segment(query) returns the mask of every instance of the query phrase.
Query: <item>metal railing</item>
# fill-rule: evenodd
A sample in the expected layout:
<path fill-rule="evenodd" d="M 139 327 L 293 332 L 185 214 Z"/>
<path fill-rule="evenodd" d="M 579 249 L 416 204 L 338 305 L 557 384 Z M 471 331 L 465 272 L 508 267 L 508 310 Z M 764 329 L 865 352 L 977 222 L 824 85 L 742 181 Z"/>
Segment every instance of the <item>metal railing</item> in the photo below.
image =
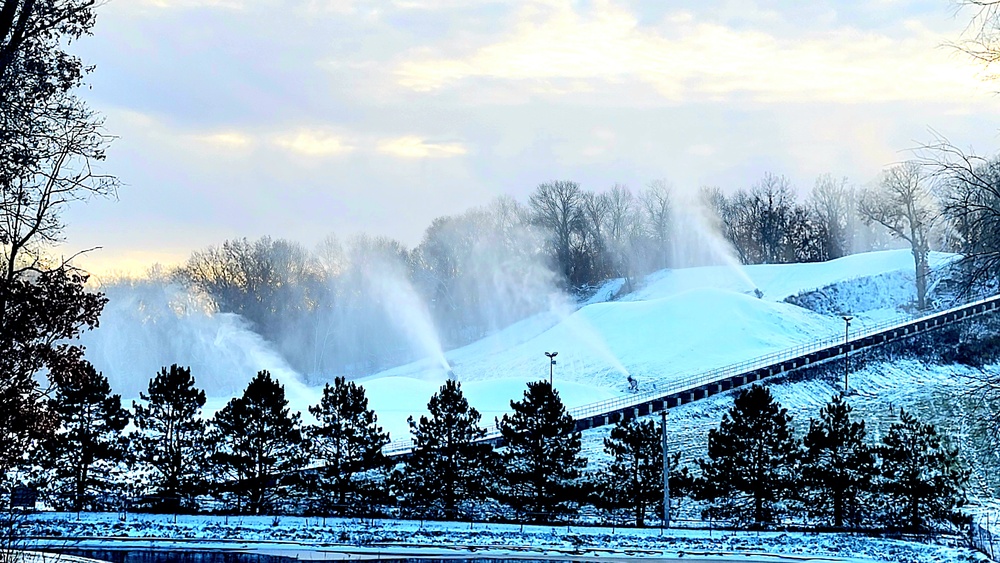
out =
<path fill-rule="evenodd" d="M 853 332 L 849 332 L 846 341 L 842 333 L 724 366 L 702 372 L 673 374 L 669 378 L 659 378 L 655 382 L 665 386 L 624 396 L 604 400 L 569 409 L 569 413 L 575 420 L 611 413 L 624 408 L 633 407 L 723 381 L 731 378 L 799 359 L 824 350 L 858 342 L 867 338 L 900 329 L 907 329 L 931 320 L 945 318 L 954 313 L 958 313 L 1000 300 L 1000 295 L 993 295 L 916 318 L 902 315 L 878 323 L 862 326 Z M 412 441 L 408 438 L 392 441 L 383 448 L 383 453 L 390 456 L 404 454 L 412 450 Z M 482 441 L 494 440 L 500 437 L 499 429 L 491 427 Z M 965 320 L 969 316 L 963 316 L 943 324 Z M 935 323 L 931 328 L 939 328 L 943 325 Z"/>

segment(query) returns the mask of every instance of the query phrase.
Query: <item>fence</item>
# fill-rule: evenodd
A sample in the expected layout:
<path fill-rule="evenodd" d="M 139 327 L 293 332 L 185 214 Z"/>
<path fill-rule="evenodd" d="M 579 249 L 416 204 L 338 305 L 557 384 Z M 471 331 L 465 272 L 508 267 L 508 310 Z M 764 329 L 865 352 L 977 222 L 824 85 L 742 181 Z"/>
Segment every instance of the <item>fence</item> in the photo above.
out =
<path fill-rule="evenodd" d="M 987 513 L 978 518 L 973 520 L 971 524 L 970 537 L 973 547 L 986 555 L 991 559 L 995 561 L 1000 550 L 1000 537 L 990 528 L 1000 525 L 997 514 L 991 515 Z"/>

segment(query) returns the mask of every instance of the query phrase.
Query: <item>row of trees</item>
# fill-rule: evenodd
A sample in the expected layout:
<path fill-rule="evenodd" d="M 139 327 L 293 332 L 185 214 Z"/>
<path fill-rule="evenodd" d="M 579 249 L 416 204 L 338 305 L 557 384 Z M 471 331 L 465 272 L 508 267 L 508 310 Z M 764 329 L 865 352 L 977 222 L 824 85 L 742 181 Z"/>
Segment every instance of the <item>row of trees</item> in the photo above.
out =
<path fill-rule="evenodd" d="M 243 392 L 206 422 L 200 415 L 206 399 L 187 369 L 173 366 L 155 376 L 130 415 L 137 431 L 125 437 L 121 433 L 131 418 L 101 374 L 88 370 L 81 385 L 60 388 L 52 407 L 63 419 L 62 429 L 36 451 L 37 479 L 58 506 L 76 510 L 108 508 L 133 495 L 152 508 L 171 511 L 197 510 L 209 495 L 221 501 L 227 511 L 256 514 L 296 511 L 324 514 L 364 514 L 393 505 L 405 515 L 444 518 L 473 518 L 492 506 L 495 514 L 544 522 L 572 515 L 583 505 L 633 513 L 636 524 L 642 527 L 650 510 L 662 515 L 663 473 L 660 425 L 649 419 L 622 419 L 603 442 L 609 464 L 588 472 L 575 422 L 548 381 L 529 383 L 521 401 L 511 401 L 512 413 L 495 421 L 504 445 L 499 449 L 486 441 L 480 413 L 468 404 L 457 381 L 448 380 L 428 402 L 429 414 L 410 420 L 412 452 L 399 463 L 382 454 L 389 437 L 379 426 L 362 387 L 340 378 L 325 387 L 321 402 L 309 408 L 317 423 L 303 426 L 299 413 L 290 413 L 283 387 L 266 372 L 259 372 Z M 837 395 L 810 424 L 804 439 L 795 438 L 790 418 L 765 387 L 755 386 L 741 392 L 717 429 L 709 431 L 707 456 L 692 467 L 679 468 L 680 454 L 672 456 L 670 482 L 672 497 L 688 496 L 702 504 L 705 517 L 765 528 L 800 513 L 835 527 L 856 527 L 878 523 L 919 530 L 955 520 L 968 473 L 933 428 L 903 411 L 879 444 L 868 444 L 864 423 L 851 419 L 851 408 Z M 118 490 L 125 481 L 138 489 Z"/>
<path fill-rule="evenodd" d="M 313 252 L 285 240 L 234 240 L 193 254 L 184 268 L 172 273 L 172 279 L 205 292 L 222 311 L 242 314 L 303 373 L 368 371 L 419 357 L 404 331 L 393 325 L 394 297 L 406 290 L 427 306 L 430 323 L 445 347 L 461 345 L 550 306 L 552 294 L 560 288 L 592 286 L 610 278 L 624 278 L 627 292 L 636 277 L 664 267 L 725 262 L 730 249 L 743 264 L 803 262 L 834 259 L 856 252 L 907 244 L 913 254 L 918 309 L 926 308 L 931 248 L 959 252 L 969 258 L 965 286 L 996 281 L 1000 270 L 998 161 L 969 156 L 943 142 L 928 148 L 928 157 L 890 167 L 866 188 L 852 185 L 845 179 L 822 175 L 802 202 L 786 177 L 768 174 L 750 187 L 727 194 L 716 188 L 704 188 L 694 197 L 686 196 L 663 182 L 654 182 L 637 194 L 619 184 L 602 193 L 586 191 L 573 181 L 555 181 L 539 185 L 524 205 L 508 197 L 461 215 L 437 218 L 413 250 L 392 239 L 359 236 L 343 244 L 330 237 Z"/>
<path fill-rule="evenodd" d="M 702 190 L 697 197 L 688 197 L 663 182 L 654 182 L 637 193 L 619 184 L 602 193 L 584 190 L 576 182 L 556 181 L 539 185 L 524 204 L 503 196 L 484 208 L 433 220 L 419 245 L 412 249 L 393 239 L 361 235 L 342 242 L 331 236 L 311 252 L 297 243 L 279 239 L 233 240 L 194 253 L 183 267 L 163 275 L 163 283 L 177 282 L 207 296 L 221 311 L 240 314 L 304 375 L 369 372 L 426 355 L 396 320 L 402 305 L 426 310 L 428 328 L 448 347 L 462 345 L 551 306 L 553 296 L 566 288 L 591 287 L 610 278 L 624 278 L 626 292 L 638 276 L 669 266 L 702 265 L 730 260 L 730 246 L 743 264 L 823 260 L 891 244 L 888 230 L 872 226 L 855 202 L 865 191 L 824 175 L 805 201 L 799 202 L 787 178 L 768 174 L 750 188 L 727 195 L 716 189 Z M 105 289 L 112 296 L 134 289 L 134 282 L 121 290 L 113 284 Z"/>

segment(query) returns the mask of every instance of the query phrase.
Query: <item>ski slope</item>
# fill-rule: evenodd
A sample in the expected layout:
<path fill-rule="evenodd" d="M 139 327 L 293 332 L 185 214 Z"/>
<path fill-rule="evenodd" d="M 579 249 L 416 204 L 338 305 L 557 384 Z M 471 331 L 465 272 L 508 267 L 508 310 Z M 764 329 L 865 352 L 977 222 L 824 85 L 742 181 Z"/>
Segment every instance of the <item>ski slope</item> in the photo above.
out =
<path fill-rule="evenodd" d="M 643 390 L 684 374 L 696 373 L 843 333 L 845 323 L 838 314 L 822 314 L 784 302 L 786 298 L 820 290 L 833 294 L 856 319 L 851 325 L 856 328 L 900 314 L 914 300 L 912 255 L 907 250 L 861 254 L 824 263 L 750 266 L 740 269 L 721 266 L 659 271 L 642 281 L 637 290 L 614 301 L 591 300 L 578 309 L 564 307 L 527 319 L 483 340 L 445 354 L 471 405 L 484 414 L 484 426 L 509 410 L 509 401 L 521 398 L 527 382 L 549 377 L 547 352 L 558 352 L 553 381 L 564 402 L 571 408 L 627 393 L 627 375 L 637 378 Z M 360 379 L 384 428 L 396 439 L 408 436 L 406 417 L 426 413 L 426 402 L 448 375 L 429 360 L 401 366 Z M 954 255 L 931 253 L 931 267 L 936 270 L 955 259 Z M 613 291 L 598 291 L 597 296 L 613 295 Z"/>
<path fill-rule="evenodd" d="M 622 295 L 623 280 L 611 280 L 581 303 L 556 298 L 548 311 L 523 320 L 478 341 L 446 353 L 446 359 L 472 405 L 482 413 L 485 426 L 509 410 L 509 401 L 521 398 L 528 382 L 549 377 L 549 361 L 544 352 L 558 352 L 554 373 L 555 387 L 570 408 L 626 394 L 630 374 L 644 391 L 677 377 L 698 373 L 843 333 L 842 311 L 854 315 L 853 329 L 900 315 L 914 300 L 912 256 L 907 249 L 855 255 L 825 263 L 736 267 L 718 266 L 660 271 L 634 282 L 635 291 Z M 309 423 L 308 407 L 318 403 L 323 389 L 307 386 L 285 360 L 238 315 L 214 313 L 206 304 L 174 287 L 149 284 L 111 295 L 99 329 L 83 335 L 88 357 L 130 404 L 160 368 L 175 363 L 191 367 L 197 383 L 210 397 L 203 414 L 208 417 L 238 395 L 256 371 L 265 369 L 284 384 L 292 410 L 300 411 Z M 383 427 L 397 440 L 409 436 L 407 417 L 426 413 L 426 403 L 449 375 L 440 361 L 429 358 L 356 379 L 363 385 Z M 931 268 L 940 268 L 957 257 L 933 252 L 930 257 Z"/>

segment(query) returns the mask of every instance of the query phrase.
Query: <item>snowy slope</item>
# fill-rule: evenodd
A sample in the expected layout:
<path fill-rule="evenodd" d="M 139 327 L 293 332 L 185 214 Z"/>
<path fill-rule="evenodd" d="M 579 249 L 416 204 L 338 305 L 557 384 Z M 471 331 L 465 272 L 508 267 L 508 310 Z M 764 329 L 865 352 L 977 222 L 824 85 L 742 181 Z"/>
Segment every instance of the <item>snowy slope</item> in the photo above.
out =
<path fill-rule="evenodd" d="M 548 377 L 550 365 L 543 352 L 558 352 L 554 383 L 566 404 L 575 407 L 627 393 L 626 375 L 633 375 L 645 390 L 683 374 L 694 374 L 843 333 L 839 310 L 852 312 L 854 329 L 898 315 L 913 299 L 912 257 L 907 249 L 856 255 L 825 263 L 812 264 L 702 267 L 659 271 L 638 282 L 634 293 L 619 296 L 623 280 L 611 280 L 581 304 L 556 300 L 547 312 L 527 318 L 472 344 L 447 352 L 446 359 L 487 426 L 509 409 L 509 401 L 521 398 L 527 382 Z M 240 392 L 256 371 L 266 369 L 284 384 L 292 407 L 309 420 L 308 407 L 319 402 L 321 388 L 306 386 L 288 364 L 237 315 L 209 313 L 205 304 L 175 288 L 153 285 L 129 288 L 110 302 L 100 329 L 84 336 L 89 357 L 129 403 L 161 367 L 176 362 L 187 365 L 210 398 L 204 414 L 209 416 Z M 426 359 L 357 379 L 364 386 L 381 423 L 395 440 L 408 437 L 407 417 L 426 413 L 426 402 L 448 376 L 439 360 Z M 956 258 L 952 255 L 931 253 L 931 265 L 937 268 Z"/>
<path fill-rule="evenodd" d="M 789 297 L 842 286 L 848 289 L 839 297 L 852 302 L 855 329 L 903 313 L 895 307 L 908 305 L 914 296 L 904 291 L 912 284 L 912 256 L 906 249 L 856 255 L 824 263 L 748 266 L 741 270 L 722 266 L 660 271 L 648 277 L 635 292 L 611 303 L 592 299 L 578 309 L 554 307 L 552 311 L 527 319 L 488 338 L 446 353 L 448 360 L 473 405 L 484 413 L 484 426 L 507 410 L 508 400 L 521 398 L 526 382 L 549 377 L 549 363 L 543 352 L 558 351 L 554 382 L 565 403 L 571 408 L 627 392 L 626 374 L 633 374 L 644 389 L 682 374 L 697 373 L 842 333 L 845 324 L 838 314 L 821 314 L 783 301 Z M 429 361 L 411 363 L 360 379 L 382 423 L 395 439 L 407 437 L 406 416 L 425 412 L 427 399 L 446 378 L 444 369 Z M 852 289 L 866 293 L 874 287 L 905 292 L 880 298 L 850 295 Z M 956 259 L 953 254 L 931 253 L 931 266 L 936 269 Z M 610 296 L 615 292 L 598 290 L 597 296 Z M 752 292 L 758 287 L 764 295 L 759 300 Z"/>

